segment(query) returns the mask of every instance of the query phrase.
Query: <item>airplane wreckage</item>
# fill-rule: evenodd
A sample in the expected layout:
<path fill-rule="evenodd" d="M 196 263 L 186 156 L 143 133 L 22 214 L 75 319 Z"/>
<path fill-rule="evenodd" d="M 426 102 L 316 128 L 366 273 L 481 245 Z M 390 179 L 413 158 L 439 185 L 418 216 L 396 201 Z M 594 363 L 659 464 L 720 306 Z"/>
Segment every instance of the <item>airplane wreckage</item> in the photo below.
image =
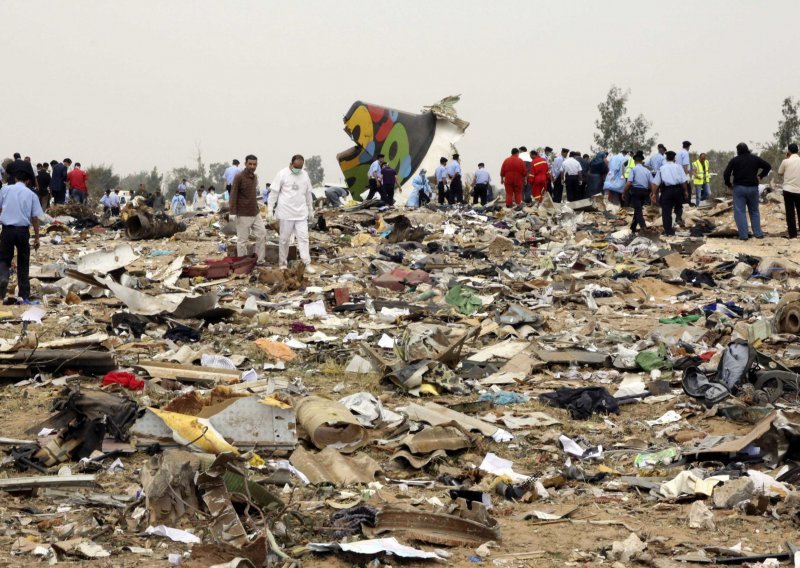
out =
<path fill-rule="evenodd" d="M 456 152 L 455 143 L 460 140 L 469 124 L 457 116 L 454 105 L 460 100 L 460 96 L 447 97 L 415 114 L 359 101 L 354 102 L 344 117 L 345 131 L 356 145 L 338 154 L 337 158 L 349 189 L 354 197 L 358 198 L 368 185 L 368 172 L 370 165 L 379 154 L 384 154 L 387 163 L 397 171 L 401 187 L 422 168 L 432 173 L 438 165 L 441 156 L 448 157 Z"/>

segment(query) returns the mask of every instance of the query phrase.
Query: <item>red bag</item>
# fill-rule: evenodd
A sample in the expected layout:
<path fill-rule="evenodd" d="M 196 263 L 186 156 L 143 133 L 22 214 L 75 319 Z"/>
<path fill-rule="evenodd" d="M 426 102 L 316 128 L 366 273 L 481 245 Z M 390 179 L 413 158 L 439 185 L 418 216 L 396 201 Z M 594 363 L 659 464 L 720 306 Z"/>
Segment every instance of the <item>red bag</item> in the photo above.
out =
<path fill-rule="evenodd" d="M 102 384 L 104 386 L 112 384 L 119 384 L 128 389 L 137 391 L 139 390 L 143 390 L 145 385 L 144 381 L 137 379 L 133 373 L 120 371 L 113 372 L 110 372 L 103 377 Z"/>

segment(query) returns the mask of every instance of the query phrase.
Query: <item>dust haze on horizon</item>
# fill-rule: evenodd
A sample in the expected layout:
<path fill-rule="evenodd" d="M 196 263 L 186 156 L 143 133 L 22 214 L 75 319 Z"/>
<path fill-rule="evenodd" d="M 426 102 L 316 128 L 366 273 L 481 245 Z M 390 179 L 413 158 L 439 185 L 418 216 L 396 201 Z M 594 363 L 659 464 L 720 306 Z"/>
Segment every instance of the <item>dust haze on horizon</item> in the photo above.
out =
<path fill-rule="evenodd" d="M 629 114 L 643 113 L 652 123 L 659 141 L 674 149 L 687 137 L 696 149 L 732 150 L 737 142 L 771 142 L 785 96 L 800 96 L 796 41 L 800 1 L 751 2 L 744 0 L 712 0 L 693 3 L 613 2 L 480 2 L 469 0 L 386 2 L 308 0 L 294 3 L 195 0 L 36 1 L 6 0 L 3 7 L 5 74 L 2 158 L 18 151 L 38 162 L 69 157 L 85 164 L 110 164 L 120 176 L 157 166 L 162 173 L 193 163 L 199 147 L 206 164 L 257 154 L 262 182 L 287 164 L 291 154 L 322 155 L 327 181 L 342 181 L 335 154 L 353 145 L 342 129 L 342 116 L 356 99 L 414 112 L 448 95 L 462 94 L 458 115 L 472 124 L 458 146 L 468 173 L 482 160 L 496 177 L 499 164 L 513 145 L 568 147 L 589 152 L 598 106 L 613 84 L 630 91 Z M 16 63 L 30 74 L 15 74 Z"/>

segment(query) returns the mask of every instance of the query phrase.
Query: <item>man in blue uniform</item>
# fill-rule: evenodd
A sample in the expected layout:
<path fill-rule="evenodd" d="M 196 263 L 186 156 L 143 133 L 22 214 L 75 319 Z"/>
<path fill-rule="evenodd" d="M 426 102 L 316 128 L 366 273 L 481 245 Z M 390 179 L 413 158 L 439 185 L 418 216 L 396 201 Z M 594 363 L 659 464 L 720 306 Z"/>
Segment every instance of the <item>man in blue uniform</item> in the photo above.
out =
<path fill-rule="evenodd" d="M 30 285 L 29 274 L 30 256 L 29 227 L 33 225 L 35 234 L 34 249 L 39 250 L 39 217 L 43 212 L 38 197 L 29 187 L 33 182 L 32 176 L 25 170 L 16 171 L 16 183 L 7 186 L 0 190 L 0 224 L 2 228 L 0 235 L 0 300 L 4 299 L 9 285 L 10 269 L 16 248 L 17 259 L 18 296 L 24 304 L 30 301 Z"/>
<path fill-rule="evenodd" d="M 677 220 L 681 220 L 683 205 L 689 194 L 687 183 L 688 179 L 683 168 L 675 163 L 676 153 L 672 151 L 666 151 L 666 157 L 667 161 L 658 171 L 652 181 L 652 190 L 651 197 L 652 203 L 659 203 L 662 210 L 662 219 L 665 236 L 674 236 L 672 215 L 674 210 Z"/>

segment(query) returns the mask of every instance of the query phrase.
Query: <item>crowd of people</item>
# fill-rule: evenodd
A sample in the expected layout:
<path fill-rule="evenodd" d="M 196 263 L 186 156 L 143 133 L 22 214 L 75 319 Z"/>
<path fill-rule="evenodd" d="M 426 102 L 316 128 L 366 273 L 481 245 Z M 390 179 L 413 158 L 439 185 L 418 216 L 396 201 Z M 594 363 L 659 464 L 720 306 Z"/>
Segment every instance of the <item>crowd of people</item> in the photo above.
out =
<path fill-rule="evenodd" d="M 594 157 L 564 147 L 554 159 L 551 146 L 528 151 L 524 145 L 513 149 L 500 168 L 499 176 L 508 209 L 541 203 L 547 193 L 554 202 L 574 202 L 604 193 L 607 202 L 634 210 L 630 230 L 635 233 L 647 227 L 643 212 L 645 205 L 660 204 L 664 235 L 675 235 L 675 225 L 681 225 L 684 205 L 698 206 L 710 196 L 711 165 L 704 152 L 691 161 L 691 142 L 685 140 L 677 153 L 658 143 L 656 152 L 645 158 L 644 152 L 625 149 L 617 153 L 597 152 Z M 258 160 L 253 154 L 246 156 L 243 168 L 237 159 L 223 173 L 224 192 L 218 193 L 214 186 L 196 188 L 192 200 L 193 210 L 219 212 L 226 201 L 237 233 L 237 255 L 247 255 L 249 239 L 253 236 L 259 264 L 266 260 L 266 223 L 260 212 L 259 200 L 267 206 L 266 222 L 277 222 L 279 237 L 279 269 L 287 268 L 290 242 L 295 239 L 301 261 L 313 272 L 309 250 L 309 225 L 314 222 L 314 198 L 303 155 L 292 156 L 288 165 L 278 172 L 272 182 L 260 187 L 256 173 Z M 88 173 L 70 159 L 33 164 L 17 152 L 0 166 L 0 226 L 0 300 L 6 296 L 12 260 L 17 255 L 19 301 L 30 301 L 28 270 L 30 254 L 30 226 L 34 229 L 33 248 L 39 247 L 39 219 L 52 204 L 88 203 Z M 491 173 L 479 162 L 468 187 L 463 178 L 460 155 L 454 153 L 450 159 L 442 157 L 433 175 L 435 190 L 424 168 L 411 178 L 407 207 L 419 207 L 430 203 L 436 195 L 439 206 L 454 206 L 468 203 L 485 205 L 496 199 Z M 763 238 L 759 206 L 760 184 L 773 168 L 741 142 L 722 174 L 725 186 L 731 191 L 734 217 L 739 239 Z M 777 171 L 782 178 L 788 238 L 797 238 L 800 215 L 800 160 L 797 143 L 791 143 Z M 377 196 L 384 206 L 395 206 L 395 194 L 403 192 L 399 177 L 381 153 L 369 166 L 367 201 Z M 180 215 L 188 211 L 187 180 L 182 179 L 168 203 L 161 191 L 147 192 L 143 183 L 133 195 L 158 212 Z M 118 188 L 106 190 L 99 203 L 109 215 L 118 215 L 124 200 Z M 324 194 L 329 205 L 338 207 L 349 194 L 345 188 L 327 187 Z"/>

